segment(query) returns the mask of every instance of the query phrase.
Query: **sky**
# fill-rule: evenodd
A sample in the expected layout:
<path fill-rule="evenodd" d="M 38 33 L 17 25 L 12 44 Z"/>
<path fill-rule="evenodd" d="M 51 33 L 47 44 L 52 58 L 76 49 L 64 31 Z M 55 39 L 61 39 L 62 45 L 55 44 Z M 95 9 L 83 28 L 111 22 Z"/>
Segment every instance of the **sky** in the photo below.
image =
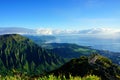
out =
<path fill-rule="evenodd" d="M 60 29 L 81 29 L 100 28 L 113 28 L 117 29 L 120 28 L 120 0 L 0 0 L 0 27 L 21 27 L 34 29 L 35 28 L 43 28 Z"/>

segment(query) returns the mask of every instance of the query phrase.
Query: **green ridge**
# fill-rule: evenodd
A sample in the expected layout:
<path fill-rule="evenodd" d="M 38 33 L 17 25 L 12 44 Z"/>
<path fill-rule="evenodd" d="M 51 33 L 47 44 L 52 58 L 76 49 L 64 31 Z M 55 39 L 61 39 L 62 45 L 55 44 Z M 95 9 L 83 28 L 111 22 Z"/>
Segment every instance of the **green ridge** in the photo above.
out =
<path fill-rule="evenodd" d="M 31 40 L 20 35 L 16 34 L 7 34 L 5 35 L 1 35 L 0 38 L 0 73 L 1 75 L 14 74 L 20 74 L 35 75 L 47 72 L 48 71 L 50 71 L 57 68 L 64 63 L 65 63 L 65 60 L 64 59 L 49 51 L 45 50 L 45 49 L 40 47 Z"/>

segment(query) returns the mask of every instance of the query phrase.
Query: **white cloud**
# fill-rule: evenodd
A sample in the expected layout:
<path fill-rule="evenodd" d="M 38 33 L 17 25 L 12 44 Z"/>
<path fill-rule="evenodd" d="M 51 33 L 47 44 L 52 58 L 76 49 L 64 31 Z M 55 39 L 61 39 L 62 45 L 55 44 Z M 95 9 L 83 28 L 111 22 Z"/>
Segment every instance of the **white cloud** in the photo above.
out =
<path fill-rule="evenodd" d="M 95 28 L 91 29 L 81 30 L 77 29 L 79 30 L 65 29 L 66 30 L 58 29 L 54 29 L 44 28 L 32 29 L 18 28 L 0 28 L 0 34 L 14 34 L 12 33 L 16 34 L 15 33 L 19 34 L 23 34 L 36 35 L 69 35 L 76 34 L 87 35 L 91 35 L 103 37 L 103 35 L 109 37 L 114 37 L 119 36 L 120 33 L 120 29 L 108 28 Z"/>
<path fill-rule="evenodd" d="M 112 34 L 120 31 L 120 30 L 109 28 L 92 28 L 94 29 L 82 30 L 81 29 L 80 33 L 84 33 L 85 32 L 87 34 Z"/>
<path fill-rule="evenodd" d="M 67 29 L 63 30 L 59 29 L 54 29 L 42 28 L 38 28 L 40 29 L 36 29 L 36 34 L 41 35 L 54 35 L 67 34 L 88 34 L 99 35 L 97 34 L 101 35 L 99 34 L 103 35 L 107 35 L 116 34 L 120 33 L 120 29 L 106 28 L 95 28 L 83 30 L 75 30 Z"/>
<path fill-rule="evenodd" d="M 89 36 L 100 38 L 107 38 L 105 39 L 110 38 L 115 39 L 120 37 L 119 34 L 120 36 L 120 29 L 106 28 L 92 28 L 94 29 L 82 30 L 78 33 L 80 34 L 84 34 L 82 35 L 87 34 Z"/>
<path fill-rule="evenodd" d="M 41 28 L 37 29 L 36 30 L 36 34 L 41 35 L 52 35 L 53 33 L 54 32 L 50 29 Z"/>
<path fill-rule="evenodd" d="M 72 30 L 70 29 L 60 30 L 56 29 L 58 30 L 53 30 L 53 33 L 56 34 L 76 34 L 80 31 L 78 30 Z"/>

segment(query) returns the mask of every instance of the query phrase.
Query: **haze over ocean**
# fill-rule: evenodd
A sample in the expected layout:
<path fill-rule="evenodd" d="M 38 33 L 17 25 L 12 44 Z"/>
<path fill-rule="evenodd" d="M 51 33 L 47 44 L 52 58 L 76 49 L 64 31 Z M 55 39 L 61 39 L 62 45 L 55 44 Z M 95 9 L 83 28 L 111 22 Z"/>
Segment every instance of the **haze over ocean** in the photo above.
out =
<path fill-rule="evenodd" d="M 54 40 L 50 42 L 64 43 L 73 43 L 84 46 L 90 46 L 92 48 L 102 50 L 107 50 L 115 52 L 120 52 L 120 37 L 114 38 L 115 39 L 111 38 L 101 38 L 93 37 L 85 35 L 78 35 L 70 36 L 66 35 L 68 36 L 56 36 L 57 39 L 54 41 Z"/>

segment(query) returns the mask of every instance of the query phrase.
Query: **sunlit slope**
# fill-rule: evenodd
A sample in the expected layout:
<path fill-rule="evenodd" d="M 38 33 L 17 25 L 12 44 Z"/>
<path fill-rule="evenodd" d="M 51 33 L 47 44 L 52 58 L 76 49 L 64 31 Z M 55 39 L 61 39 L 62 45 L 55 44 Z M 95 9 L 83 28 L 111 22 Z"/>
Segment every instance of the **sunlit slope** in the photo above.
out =
<path fill-rule="evenodd" d="M 9 34 L 5 35 L 1 35 L 0 38 L 0 74 L 1 74 L 5 75 L 10 73 L 10 74 L 18 72 L 18 73 L 33 74 L 37 74 L 44 73 L 44 72 L 52 70 L 56 68 L 65 62 L 66 61 L 62 58 L 51 52 L 44 49 L 40 47 L 29 39 L 17 34 Z"/>

